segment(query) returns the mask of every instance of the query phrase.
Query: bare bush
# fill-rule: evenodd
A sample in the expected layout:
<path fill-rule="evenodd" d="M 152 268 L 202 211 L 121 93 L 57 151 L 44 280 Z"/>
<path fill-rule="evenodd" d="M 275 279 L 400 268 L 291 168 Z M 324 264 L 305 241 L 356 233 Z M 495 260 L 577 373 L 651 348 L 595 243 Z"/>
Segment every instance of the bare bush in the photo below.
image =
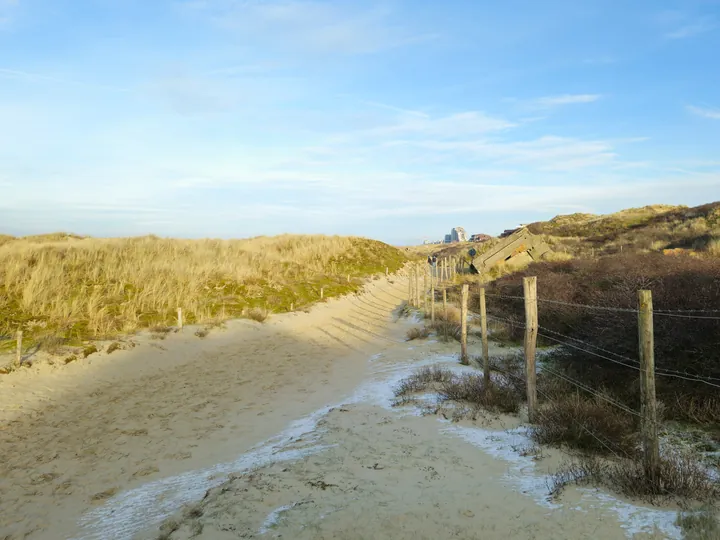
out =
<path fill-rule="evenodd" d="M 680 498 L 684 500 L 708 501 L 720 496 L 720 487 L 702 465 L 699 456 L 689 453 L 673 452 L 661 457 L 660 465 L 655 475 L 648 474 L 642 461 L 637 458 L 631 459 L 605 460 L 596 456 L 582 456 L 567 463 L 554 474 L 549 486 L 552 495 L 559 495 L 564 487 L 571 484 L 603 486 L 628 496 L 640 498 L 652 502 L 663 499 Z"/>
<path fill-rule="evenodd" d="M 442 383 L 439 390 L 440 400 L 467 403 L 479 406 L 488 410 L 506 413 L 518 413 L 524 400 L 524 392 L 518 392 L 515 386 L 503 382 L 486 386 L 482 374 L 462 374 Z"/>
<path fill-rule="evenodd" d="M 563 396 L 556 396 L 552 400 L 541 403 L 533 425 L 530 429 L 531 437 L 540 444 L 560 445 L 565 444 L 575 449 L 603 454 L 626 454 L 633 453 L 635 448 L 635 432 L 633 419 L 606 401 L 598 397 L 589 398 L 576 393 Z"/>
<path fill-rule="evenodd" d="M 403 379 L 393 391 L 396 398 L 409 395 L 415 393 L 424 391 L 433 386 L 434 383 L 443 383 L 449 381 L 453 378 L 453 373 L 449 370 L 440 366 L 436 365 L 435 366 L 425 367 L 419 369 L 409 377 Z"/>
<path fill-rule="evenodd" d="M 459 342 L 461 340 L 462 328 L 459 323 L 443 320 L 437 320 L 428 327 L 434 329 L 439 340 L 446 342 L 454 340 Z"/>
<path fill-rule="evenodd" d="M 410 341 L 418 339 L 425 339 L 429 337 L 430 333 L 430 329 L 427 327 L 416 327 L 408 330 L 406 336 L 406 340 Z"/>

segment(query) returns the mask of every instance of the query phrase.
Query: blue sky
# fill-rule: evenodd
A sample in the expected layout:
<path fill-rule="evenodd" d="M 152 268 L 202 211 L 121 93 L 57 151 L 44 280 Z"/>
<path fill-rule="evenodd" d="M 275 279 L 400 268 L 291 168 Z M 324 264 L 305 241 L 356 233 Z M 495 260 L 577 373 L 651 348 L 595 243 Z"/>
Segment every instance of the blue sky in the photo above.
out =
<path fill-rule="evenodd" d="M 25 234 L 62 230 L 99 236 L 148 234 L 191 237 L 242 237 L 283 232 L 357 234 L 400 244 L 442 237 L 453 225 L 493 235 L 513 225 L 578 211 L 599 213 L 652 203 L 699 204 L 720 198 L 720 0 L 583 0 L 579 1 L 387 0 L 0 0 L 0 233 Z"/>

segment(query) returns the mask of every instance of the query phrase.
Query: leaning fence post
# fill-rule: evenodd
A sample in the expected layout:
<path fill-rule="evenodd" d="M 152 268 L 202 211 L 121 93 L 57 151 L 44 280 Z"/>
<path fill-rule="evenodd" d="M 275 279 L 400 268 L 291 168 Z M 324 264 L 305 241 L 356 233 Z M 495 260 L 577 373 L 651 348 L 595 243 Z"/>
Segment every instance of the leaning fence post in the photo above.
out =
<path fill-rule="evenodd" d="M 15 367 L 20 367 L 22 360 L 22 349 L 23 331 L 18 329 L 16 336 L 16 352 Z"/>
<path fill-rule="evenodd" d="M 483 367 L 485 388 L 488 388 L 490 383 L 489 349 L 487 329 L 487 321 L 486 302 L 485 287 L 480 287 L 479 295 L 481 326 L 482 345 L 483 355 Z"/>
<path fill-rule="evenodd" d="M 525 305 L 525 338 L 524 343 L 526 366 L 527 392 L 528 411 L 529 421 L 532 422 L 535 416 L 537 405 L 536 372 L 536 345 L 538 329 L 537 296 L 537 277 L 524 277 L 523 282 Z"/>
<path fill-rule="evenodd" d="M 657 410 L 655 386 L 654 345 L 653 311 L 652 294 L 650 290 L 638 290 L 639 310 L 638 314 L 641 397 L 642 435 L 643 439 L 644 457 L 646 473 L 655 486 L 660 461 L 657 418 Z"/>
<path fill-rule="evenodd" d="M 467 283 L 462 286 L 461 322 L 461 363 L 465 365 L 469 364 L 467 349 L 467 326 L 468 304 L 469 287 Z"/>
<path fill-rule="evenodd" d="M 178 327 L 181 331 L 183 328 L 183 321 L 182 308 L 178 307 L 177 310 Z"/>

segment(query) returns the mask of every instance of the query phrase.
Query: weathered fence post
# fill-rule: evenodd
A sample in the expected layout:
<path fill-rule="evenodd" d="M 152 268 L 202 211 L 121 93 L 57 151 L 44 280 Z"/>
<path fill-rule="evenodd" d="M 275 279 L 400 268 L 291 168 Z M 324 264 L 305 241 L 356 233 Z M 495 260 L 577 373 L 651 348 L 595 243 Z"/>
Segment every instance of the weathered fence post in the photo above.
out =
<path fill-rule="evenodd" d="M 178 327 L 181 331 L 183 328 L 183 321 L 182 308 L 178 307 L 177 310 Z"/>
<path fill-rule="evenodd" d="M 536 371 L 536 345 L 538 329 L 537 296 L 537 277 L 525 277 L 523 280 L 526 322 L 524 347 L 525 351 L 526 368 L 527 390 L 528 414 L 530 423 L 534 420 L 537 406 Z"/>
<path fill-rule="evenodd" d="M 418 309 L 420 306 L 420 265 L 416 263 L 415 270 L 415 305 Z"/>
<path fill-rule="evenodd" d="M 488 388 L 490 383 L 489 349 L 487 329 L 487 321 L 486 302 L 485 287 L 480 287 L 479 295 L 481 326 L 482 345 L 483 355 L 483 365 L 485 388 Z"/>
<path fill-rule="evenodd" d="M 350 283 L 351 279 L 350 274 L 348 274 L 347 277 L 347 282 Z"/>
<path fill-rule="evenodd" d="M 385 272 L 386 277 L 390 276 L 389 275 L 389 269 L 390 268 L 386 267 Z"/>
<path fill-rule="evenodd" d="M 321 287 L 320 290 L 320 299 L 323 300 L 324 298 L 324 287 Z"/>
<path fill-rule="evenodd" d="M 652 294 L 650 290 L 638 290 L 639 310 L 638 316 L 639 334 L 640 372 L 642 431 L 645 465 L 646 473 L 654 484 L 656 483 L 658 469 L 660 464 L 655 383 L 653 312 Z"/>
<path fill-rule="evenodd" d="M 293 312 L 294 310 L 294 303 L 291 303 L 290 307 L 290 311 Z"/>
<path fill-rule="evenodd" d="M 443 313 L 444 321 L 448 321 L 447 300 L 447 291 L 445 287 L 443 287 Z"/>
<path fill-rule="evenodd" d="M 20 367 L 22 360 L 22 351 L 23 331 L 18 329 L 16 336 L 16 351 L 15 368 Z"/>
<path fill-rule="evenodd" d="M 431 324 L 434 324 L 435 320 L 435 284 L 434 280 L 431 279 Z"/>
<path fill-rule="evenodd" d="M 464 365 L 469 365 L 469 360 L 467 350 L 467 323 L 468 307 L 469 285 L 465 283 L 462 287 L 461 319 L 461 363 Z"/>
<path fill-rule="evenodd" d="M 413 306 L 413 268 L 411 265 L 408 270 L 408 299 L 407 301 L 409 306 Z"/>
<path fill-rule="evenodd" d="M 423 273 L 423 309 L 426 314 L 428 310 L 428 300 L 427 296 L 428 290 L 428 272 L 426 267 Z"/>

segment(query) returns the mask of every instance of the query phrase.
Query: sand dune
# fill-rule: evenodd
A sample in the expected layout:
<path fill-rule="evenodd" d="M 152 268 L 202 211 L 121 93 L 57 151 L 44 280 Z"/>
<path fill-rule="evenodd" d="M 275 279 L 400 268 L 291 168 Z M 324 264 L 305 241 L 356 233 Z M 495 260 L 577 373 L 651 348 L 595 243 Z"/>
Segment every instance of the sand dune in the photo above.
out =
<path fill-rule="evenodd" d="M 416 410 L 389 408 L 392 385 L 419 365 L 437 362 L 454 363 L 457 344 L 403 341 L 412 321 L 393 317 L 407 287 L 402 276 L 370 282 L 362 295 L 327 301 L 308 312 L 278 316 L 263 324 L 239 320 L 201 340 L 188 328 L 161 341 L 138 335 L 136 348 L 57 368 L 43 366 L 10 374 L 0 382 L 0 448 L 3 458 L 0 468 L 0 538 L 59 539 L 158 538 L 161 522 L 168 538 L 465 538 L 673 538 L 672 512 L 653 512 L 611 499 L 597 499 L 571 489 L 561 504 L 547 504 L 538 467 L 550 467 L 560 457 L 551 453 L 540 465 L 525 457 L 521 467 L 503 429 L 517 426 L 517 419 L 487 418 L 484 432 L 475 424 L 453 424 L 418 415 Z M 191 513 L 180 511 L 184 504 L 194 505 Z"/>

